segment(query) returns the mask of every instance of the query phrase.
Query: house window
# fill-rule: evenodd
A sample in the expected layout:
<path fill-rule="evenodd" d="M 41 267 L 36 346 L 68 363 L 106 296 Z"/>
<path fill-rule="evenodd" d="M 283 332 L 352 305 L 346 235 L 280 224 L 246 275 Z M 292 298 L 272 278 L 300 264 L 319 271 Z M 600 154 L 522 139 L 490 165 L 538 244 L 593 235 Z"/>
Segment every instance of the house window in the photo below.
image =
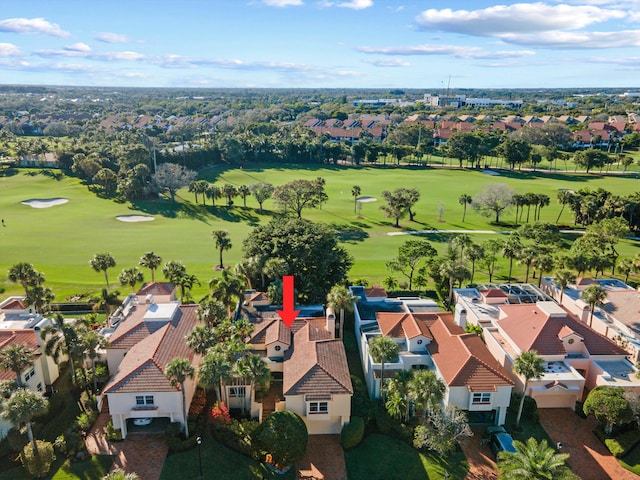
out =
<path fill-rule="evenodd" d="M 324 401 L 322 402 L 309 402 L 307 411 L 309 415 L 318 414 L 328 414 L 328 402 Z"/>
<path fill-rule="evenodd" d="M 138 395 L 134 398 L 136 398 L 136 405 L 139 406 L 145 406 L 154 405 L 154 396 L 152 395 Z"/>
<path fill-rule="evenodd" d="M 480 393 L 473 393 L 472 402 L 472 404 L 490 404 L 491 402 L 491 393 L 487 392 L 484 392 Z"/>
<path fill-rule="evenodd" d="M 422 341 L 424 340 L 420 339 L 418 341 L 417 339 L 417 344 L 420 345 L 424 342 Z"/>
<path fill-rule="evenodd" d="M 24 373 L 25 382 L 27 382 L 35 375 L 35 371 L 33 366 L 32 366 Z"/>
<path fill-rule="evenodd" d="M 244 386 L 236 386 L 234 387 L 229 387 L 229 396 L 232 397 L 237 397 L 244 398 L 246 395 L 246 387 Z"/>
<path fill-rule="evenodd" d="M 37 390 L 38 392 L 42 392 L 43 391 L 43 387 L 41 381 L 37 386 Z"/>
<path fill-rule="evenodd" d="M 276 345 L 274 348 L 277 352 L 281 351 L 281 347 L 280 345 Z"/>

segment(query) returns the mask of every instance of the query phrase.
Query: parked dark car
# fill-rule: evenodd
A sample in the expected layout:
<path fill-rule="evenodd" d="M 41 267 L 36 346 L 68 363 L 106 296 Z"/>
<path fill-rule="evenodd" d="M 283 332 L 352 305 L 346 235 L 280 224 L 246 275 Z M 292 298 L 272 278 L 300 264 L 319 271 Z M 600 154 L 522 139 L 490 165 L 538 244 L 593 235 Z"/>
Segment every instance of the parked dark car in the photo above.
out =
<path fill-rule="evenodd" d="M 504 428 L 500 426 L 489 426 L 485 433 L 485 442 L 488 443 L 496 458 L 498 461 L 498 455 L 501 451 L 505 451 L 515 453 L 516 450 L 513 444 L 513 439 L 510 434 L 508 434 Z"/>

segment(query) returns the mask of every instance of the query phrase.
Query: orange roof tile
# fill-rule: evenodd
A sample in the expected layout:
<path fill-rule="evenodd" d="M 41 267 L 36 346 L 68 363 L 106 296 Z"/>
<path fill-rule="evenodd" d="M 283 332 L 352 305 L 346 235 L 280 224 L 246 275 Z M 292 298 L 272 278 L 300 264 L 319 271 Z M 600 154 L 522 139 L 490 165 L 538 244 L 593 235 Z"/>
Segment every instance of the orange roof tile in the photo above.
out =
<path fill-rule="evenodd" d="M 0 330 L 0 351 L 12 345 L 25 344 L 36 356 L 39 355 L 38 350 L 38 344 L 35 331 L 31 329 L 8 329 L 4 330 Z M 0 381 L 16 379 L 16 374 L 11 370 L 4 370 L 0 367 Z"/>
<path fill-rule="evenodd" d="M 411 339 L 420 336 L 431 339 L 431 334 L 427 326 L 424 322 L 417 322 L 415 316 L 409 313 L 376 312 L 376 318 L 382 334 L 388 336 L 395 338 L 407 338 Z"/>
<path fill-rule="evenodd" d="M 427 347 L 432 356 L 433 360 L 448 386 L 465 386 L 471 391 L 481 392 L 496 391 L 498 386 L 510 386 L 514 384 L 505 370 L 496 360 L 478 335 L 464 332 L 461 328 L 452 321 L 452 314 L 438 314 L 433 322 L 434 315 L 425 318 L 432 323 L 430 328 L 434 339 Z M 421 314 L 415 314 L 419 319 Z"/>
<path fill-rule="evenodd" d="M 318 332 L 313 330 L 319 328 L 315 321 L 309 321 L 295 334 L 293 352 L 284 362 L 283 383 L 283 389 L 284 395 L 303 395 L 307 396 L 341 394 L 352 394 L 353 392 L 344 346 L 341 340 L 337 339 L 310 341 L 311 338 L 318 338 Z"/>
<path fill-rule="evenodd" d="M 521 351 L 536 350 L 539 355 L 565 355 L 566 353 L 560 334 L 563 327 L 567 327 L 583 338 L 584 344 L 590 355 L 626 355 L 625 351 L 609 339 L 590 328 L 568 312 L 563 316 L 553 316 L 546 314 L 537 304 L 500 305 L 505 317 L 497 321 L 506 336 L 510 337 Z"/>
<path fill-rule="evenodd" d="M 373 287 L 365 289 L 365 295 L 368 297 L 387 297 L 387 293 L 385 289 L 383 287 L 376 285 L 373 286 Z"/>
<path fill-rule="evenodd" d="M 170 282 L 150 282 L 142 285 L 142 287 L 138 290 L 137 295 L 146 295 L 150 294 L 155 295 L 171 295 L 175 289 L 175 285 Z"/>

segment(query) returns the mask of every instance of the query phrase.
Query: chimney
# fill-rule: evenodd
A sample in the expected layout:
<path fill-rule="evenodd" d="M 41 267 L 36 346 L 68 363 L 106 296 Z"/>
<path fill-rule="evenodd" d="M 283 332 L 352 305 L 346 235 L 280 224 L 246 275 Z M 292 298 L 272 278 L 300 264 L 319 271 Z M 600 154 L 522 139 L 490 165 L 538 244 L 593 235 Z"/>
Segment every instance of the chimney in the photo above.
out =
<path fill-rule="evenodd" d="M 335 313 L 333 309 L 334 308 L 329 307 L 327 307 L 326 312 L 326 325 L 325 327 L 327 331 L 331 333 L 335 339 L 336 323 Z"/>
<path fill-rule="evenodd" d="M 454 319 L 455 323 L 463 329 L 467 328 L 466 327 L 467 321 L 467 311 L 465 307 L 461 304 L 456 304 L 455 309 L 455 315 Z"/>

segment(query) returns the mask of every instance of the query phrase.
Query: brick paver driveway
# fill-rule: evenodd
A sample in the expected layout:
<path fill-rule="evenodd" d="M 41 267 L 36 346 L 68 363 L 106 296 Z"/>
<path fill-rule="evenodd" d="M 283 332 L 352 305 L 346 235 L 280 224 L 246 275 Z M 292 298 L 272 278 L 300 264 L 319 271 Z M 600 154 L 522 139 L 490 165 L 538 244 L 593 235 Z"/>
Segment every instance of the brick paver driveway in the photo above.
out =
<path fill-rule="evenodd" d="M 113 468 L 120 468 L 128 472 L 136 472 L 141 480 L 159 480 L 168 450 L 163 434 L 131 434 L 122 442 L 109 443 L 104 437 L 103 429 L 109 418 L 109 414 L 101 413 L 85 441 L 86 447 L 90 454 L 104 454 L 116 456 Z"/>
<path fill-rule="evenodd" d="M 561 452 L 570 454 L 569 462 L 574 473 L 580 476 L 582 480 L 603 480 L 607 479 L 624 480 L 636 480 L 640 477 L 622 468 L 615 459 L 593 433 L 598 421 L 592 418 L 584 419 L 580 417 L 571 409 L 539 409 L 540 422 L 555 444 L 562 442 Z"/>
<path fill-rule="evenodd" d="M 310 435 L 308 439 L 307 452 L 305 456 L 298 464 L 298 478 L 306 480 L 347 480 L 346 468 L 343 449 L 340 444 L 340 435 Z"/>
<path fill-rule="evenodd" d="M 482 443 L 482 436 L 486 427 L 473 427 L 474 436 L 465 438 L 461 442 L 461 446 L 469 466 L 469 471 L 464 480 L 495 480 L 497 477 L 496 468 L 493 453 L 488 445 Z"/>

